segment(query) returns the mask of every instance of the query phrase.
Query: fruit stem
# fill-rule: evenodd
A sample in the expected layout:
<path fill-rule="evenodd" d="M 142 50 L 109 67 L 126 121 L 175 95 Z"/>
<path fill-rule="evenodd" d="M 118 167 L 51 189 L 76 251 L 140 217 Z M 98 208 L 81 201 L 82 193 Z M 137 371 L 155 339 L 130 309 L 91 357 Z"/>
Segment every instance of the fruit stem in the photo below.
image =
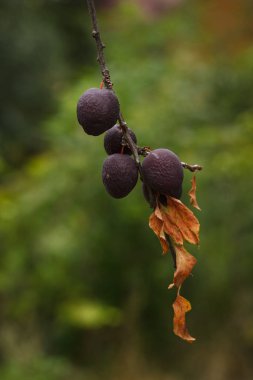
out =
<path fill-rule="evenodd" d="M 133 154 L 135 160 L 138 166 L 139 164 L 140 166 L 140 161 L 138 151 L 138 149 L 136 145 L 132 139 L 130 134 L 129 131 L 129 130 L 125 121 L 123 118 L 122 114 L 120 113 L 118 118 L 119 124 L 123 132 L 124 136 L 125 139 L 128 144 L 130 149 Z"/>

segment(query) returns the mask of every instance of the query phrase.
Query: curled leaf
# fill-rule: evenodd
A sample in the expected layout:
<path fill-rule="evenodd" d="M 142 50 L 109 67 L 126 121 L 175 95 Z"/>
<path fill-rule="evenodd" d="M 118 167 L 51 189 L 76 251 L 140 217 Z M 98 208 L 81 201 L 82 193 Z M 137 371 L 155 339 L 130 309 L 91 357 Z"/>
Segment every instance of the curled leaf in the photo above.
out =
<path fill-rule="evenodd" d="M 157 207 L 154 212 L 150 215 L 149 222 L 149 226 L 154 232 L 158 238 L 160 242 L 162 247 L 163 253 L 166 253 L 169 249 L 169 247 L 165 236 L 164 229 L 164 223 L 161 217 L 159 208 Z"/>
<path fill-rule="evenodd" d="M 159 237 L 160 242 L 163 252 L 163 254 L 167 253 L 169 249 L 169 246 L 167 241 L 166 238 L 164 231 L 164 229 L 162 226 Z"/>
<path fill-rule="evenodd" d="M 167 197 L 168 206 L 163 208 L 163 211 L 173 223 L 182 234 L 183 239 L 193 244 L 199 244 L 199 228 L 200 226 L 198 221 L 191 210 L 190 210 L 179 200 L 171 197 Z"/>
<path fill-rule="evenodd" d="M 154 212 L 156 216 L 159 220 L 163 221 L 163 216 L 162 212 L 159 207 L 158 205 L 157 207 L 156 207 Z"/>
<path fill-rule="evenodd" d="M 179 290 L 184 281 L 191 273 L 197 261 L 184 247 L 184 242 L 187 241 L 193 244 L 199 244 L 199 230 L 200 226 L 198 221 L 191 210 L 188 209 L 179 199 L 167 196 L 167 207 L 159 203 L 150 217 L 149 221 L 149 225 L 157 236 L 161 244 L 164 253 L 170 250 L 172 254 L 175 266 L 175 270 L 174 274 L 173 283 L 169 285 L 169 289 L 175 286 Z M 173 328 L 174 333 L 183 339 L 191 343 L 195 340 L 189 333 L 186 326 L 185 313 L 191 310 L 190 302 L 178 294 L 176 299 L 173 304 L 174 314 L 174 330 Z M 196 184 L 193 180 L 193 188 L 196 188 Z"/>
<path fill-rule="evenodd" d="M 195 265 L 197 261 L 195 257 L 190 254 L 183 246 L 179 246 L 175 245 L 176 259 L 176 266 L 177 264 L 176 270 L 174 273 L 174 278 L 173 283 L 169 285 L 169 289 L 171 289 L 174 285 L 178 287 L 180 287 L 186 278 L 191 274 L 192 270 Z"/>
<path fill-rule="evenodd" d="M 190 202 L 192 206 L 199 210 L 201 210 L 201 209 L 198 204 L 196 198 L 196 176 L 194 175 L 191 181 L 192 186 L 191 187 L 190 191 L 188 193 L 190 197 Z"/>
<path fill-rule="evenodd" d="M 174 315 L 173 324 L 173 330 L 175 334 L 184 340 L 190 343 L 191 343 L 196 340 L 196 339 L 191 336 L 188 331 L 186 325 L 186 321 L 185 314 L 191 310 L 191 305 L 189 301 L 180 295 L 178 294 L 176 299 L 173 304 Z"/>

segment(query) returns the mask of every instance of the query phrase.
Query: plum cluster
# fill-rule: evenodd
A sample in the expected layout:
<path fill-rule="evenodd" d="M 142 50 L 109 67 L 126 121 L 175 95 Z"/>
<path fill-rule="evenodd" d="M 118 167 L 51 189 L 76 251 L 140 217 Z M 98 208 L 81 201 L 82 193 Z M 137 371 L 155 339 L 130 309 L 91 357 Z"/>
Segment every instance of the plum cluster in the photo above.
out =
<path fill-rule="evenodd" d="M 79 123 L 87 134 L 97 136 L 105 132 L 104 141 L 104 147 L 108 156 L 103 163 L 102 174 L 103 183 L 108 193 L 115 198 L 122 198 L 128 195 L 134 188 L 138 180 L 139 171 L 143 182 L 143 192 L 146 199 L 153 208 L 155 198 L 159 198 L 161 202 L 168 195 L 179 199 L 182 193 L 183 171 L 182 165 L 176 154 L 169 150 L 163 148 L 150 151 L 145 150 L 145 157 L 142 164 L 137 165 L 136 161 L 131 157 L 132 152 L 125 139 L 123 131 L 117 123 L 120 112 L 120 105 L 117 97 L 112 90 L 106 89 L 91 88 L 85 92 L 80 98 L 77 105 L 77 117 Z M 132 130 L 128 129 L 130 135 L 133 142 L 137 145 L 137 140 L 136 136 Z"/>

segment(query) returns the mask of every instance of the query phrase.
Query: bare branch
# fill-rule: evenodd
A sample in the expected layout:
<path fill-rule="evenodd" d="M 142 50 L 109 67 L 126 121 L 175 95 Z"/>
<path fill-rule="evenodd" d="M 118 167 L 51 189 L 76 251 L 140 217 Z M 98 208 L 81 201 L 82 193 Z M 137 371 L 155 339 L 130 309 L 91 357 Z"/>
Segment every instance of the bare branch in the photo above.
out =
<path fill-rule="evenodd" d="M 192 172 L 200 171 L 204 168 L 201 166 L 196 164 L 194 165 L 190 165 L 184 162 L 181 162 L 183 168 L 187 169 Z"/>
<path fill-rule="evenodd" d="M 123 118 L 122 114 L 120 112 L 119 119 L 119 124 L 124 134 L 124 137 L 129 146 L 129 147 L 133 154 L 135 160 L 138 165 L 140 164 L 139 154 L 138 153 L 138 149 L 136 145 L 132 139 L 128 128 L 126 123 Z"/>
<path fill-rule="evenodd" d="M 93 0 L 87 0 L 87 3 L 89 11 L 91 18 L 93 28 L 92 32 L 92 36 L 95 40 L 96 41 L 97 51 L 98 55 L 97 60 L 100 66 L 100 68 L 105 86 L 106 88 L 111 89 L 113 85 L 111 81 L 110 76 L 109 70 L 106 65 L 105 58 L 103 50 L 104 50 L 105 46 L 101 39 L 97 19 L 95 6 Z"/>
<path fill-rule="evenodd" d="M 101 39 L 100 33 L 98 25 L 95 6 L 93 0 L 87 0 L 88 7 L 91 18 L 93 28 L 92 35 L 96 42 L 98 56 L 97 59 L 99 63 L 103 79 L 104 84 L 107 89 L 113 90 L 113 84 L 110 77 L 110 73 L 108 68 L 107 68 L 105 60 L 104 51 L 105 46 Z M 124 138 L 128 145 L 138 166 L 139 171 L 141 176 L 141 168 L 138 150 L 138 148 L 135 143 L 131 137 L 127 124 L 124 119 L 122 113 L 120 113 L 118 118 L 119 124 L 122 130 Z"/>

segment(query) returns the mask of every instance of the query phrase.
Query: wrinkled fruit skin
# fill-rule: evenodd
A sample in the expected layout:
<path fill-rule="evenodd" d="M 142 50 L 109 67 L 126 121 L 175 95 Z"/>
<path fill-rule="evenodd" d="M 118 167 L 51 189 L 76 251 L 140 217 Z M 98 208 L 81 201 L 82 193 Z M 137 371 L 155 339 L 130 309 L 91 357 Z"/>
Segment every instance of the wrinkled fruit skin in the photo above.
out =
<path fill-rule="evenodd" d="M 123 134 L 122 130 L 119 125 L 116 124 L 116 125 L 107 131 L 104 137 L 104 148 L 108 155 L 111 155 L 115 153 L 121 153 L 122 149 L 122 142 Z M 132 130 L 128 128 L 129 133 L 132 139 L 135 143 L 137 143 L 137 139 L 133 131 Z M 124 146 L 123 153 L 126 154 L 130 154 L 132 153 L 130 149 L 126 146 Z"/>
<path fill-rule="evenodd" d="M 135 186 L 137 182 L 138 178 L 138 169 L 135 162 L 129 155 L 119 154 L 113 154 L 108 157 L 104 162 L 102 172 L 102 179 L 105 187 L 107 191 L 112 197 L 117 198 L 122 198 L 128 195 Z"/>
<path fill-rule="evenodd" d="M 77 117 L 79 123 L 87 134 L 96 136 L 101 134 L 112 127 L 116 122 L 118 118 L 120 110 L 119 102 L 116 96 L 113 91 L 106 89 L 102 89 L 92 88 L 83 93 L 78 101 L 77 108 Z"/>
<path fill-rule="evenodd" d="M 168 195 L 179 199 L 182 193 L 183 169 L 180 161 L 176 154 L 169 150 L 163 148 L 154 150 L 143 160 L 142 169 L 142 173 L 144 181 L 153 191 L 164 195 Z"/>

